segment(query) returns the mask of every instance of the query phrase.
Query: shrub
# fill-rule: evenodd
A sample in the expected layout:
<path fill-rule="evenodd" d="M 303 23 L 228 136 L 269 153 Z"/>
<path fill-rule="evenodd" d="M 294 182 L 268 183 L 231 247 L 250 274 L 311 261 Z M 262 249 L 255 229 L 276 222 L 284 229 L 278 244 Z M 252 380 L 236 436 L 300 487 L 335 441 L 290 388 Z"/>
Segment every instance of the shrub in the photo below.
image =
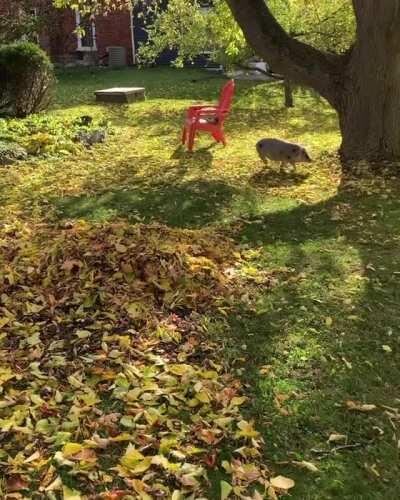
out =
<path fill-rule="evenodd" d="M 19 42 L 0 46 L 0 112 L 12 115 L 18 117 L 23 117 L 46 108 L 49 104 L 55 79 L 54 76 L 53 66 L 45 52 L 38 46 L 29 42 Z"/>

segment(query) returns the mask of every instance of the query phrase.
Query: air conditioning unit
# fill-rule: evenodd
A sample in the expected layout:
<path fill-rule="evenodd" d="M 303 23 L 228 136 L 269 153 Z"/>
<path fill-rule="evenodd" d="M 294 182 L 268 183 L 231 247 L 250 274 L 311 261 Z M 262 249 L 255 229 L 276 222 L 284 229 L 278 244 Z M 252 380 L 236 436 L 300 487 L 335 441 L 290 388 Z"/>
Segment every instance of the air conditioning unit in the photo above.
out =
<path fill-rule="evenodd" d="M 117 46 L 107 47 L 108 57 L 108 61 L 109 67 L 122 67 L 127 65 L 126 59 L 126 48 Z"/>

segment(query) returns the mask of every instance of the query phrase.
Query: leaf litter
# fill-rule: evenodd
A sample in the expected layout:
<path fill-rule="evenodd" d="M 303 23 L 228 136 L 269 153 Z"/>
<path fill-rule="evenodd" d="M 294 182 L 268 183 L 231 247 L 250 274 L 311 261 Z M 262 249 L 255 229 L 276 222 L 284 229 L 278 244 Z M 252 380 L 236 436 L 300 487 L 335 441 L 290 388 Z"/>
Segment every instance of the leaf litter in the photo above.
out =
<path fill-rule="evenodd" d="M 293 480 L 279 477 L 270 480 L 270 473 L 261 460 L 262 439 L 252 423 L 243 417 L 241 410 L 246 401 L 241 383 L 231 372 L 205 327 L 204 317 L 212 311 L 224 314 L 232 307 L 233 295 L 243 295 L 244 280 L 231 270 L 240 266 L 242 257 L 231 240 L 206 231 L 173 230 L 160 225 L 92 224 L 81 222 L 66 224 L 61 228 L 16 221 L 1 227 L 0 232 L 0 462 L 5 481 L 0 487 L 6 498 L 114 499 L 132 495 L 136 498 L 199 498 L 209 490 L 208 469 L 222 470 L 228 480 L 221 482 L 221 495 L 248 498 L 274 497 L 294 486 Z M 227 461 L 226 449 L 232 450 Z"/>

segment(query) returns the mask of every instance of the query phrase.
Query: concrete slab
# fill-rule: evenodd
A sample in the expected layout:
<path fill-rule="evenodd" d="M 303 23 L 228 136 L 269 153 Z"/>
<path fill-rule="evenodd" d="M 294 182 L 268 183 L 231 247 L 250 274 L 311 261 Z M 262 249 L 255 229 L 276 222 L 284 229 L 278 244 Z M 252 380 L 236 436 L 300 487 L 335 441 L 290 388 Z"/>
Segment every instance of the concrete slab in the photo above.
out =
<path fill-rule="evenodd" d="M 96 97 L 96 101 L 102 102 L 113 103 L 130 103 L 136 101 L 145 100 L 145 88 L 139 87 L 116 87 L 113 88 L 101 90 L 95 92 Z"/>

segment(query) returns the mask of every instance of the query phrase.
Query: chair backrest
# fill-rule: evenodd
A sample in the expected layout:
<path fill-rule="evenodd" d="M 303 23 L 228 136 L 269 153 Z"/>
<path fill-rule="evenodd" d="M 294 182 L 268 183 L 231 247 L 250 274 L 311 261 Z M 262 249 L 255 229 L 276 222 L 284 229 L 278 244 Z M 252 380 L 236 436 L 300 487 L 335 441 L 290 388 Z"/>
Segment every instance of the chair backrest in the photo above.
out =
<path fill-rule="evenodd" d="M 218 113 L 221 117 L 225 117 L 229 113 L 231 106 L 235 89 L 235 83 L 233 79 L 225 84 L 221 90 L 220 97 L 218 105 Z"/>

